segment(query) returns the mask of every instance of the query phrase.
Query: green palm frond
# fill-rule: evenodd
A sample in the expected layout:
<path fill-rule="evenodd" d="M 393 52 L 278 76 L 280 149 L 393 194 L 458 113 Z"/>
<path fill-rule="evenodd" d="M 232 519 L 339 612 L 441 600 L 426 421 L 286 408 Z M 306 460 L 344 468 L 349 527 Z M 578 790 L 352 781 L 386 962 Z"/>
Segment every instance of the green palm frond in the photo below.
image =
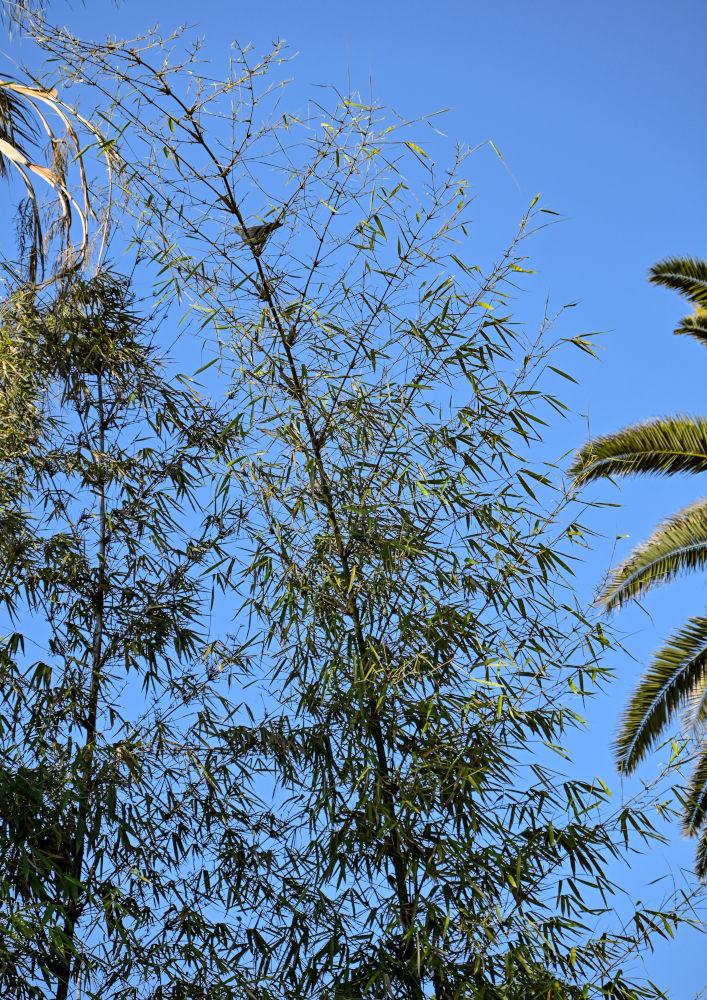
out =
<path fill-rule="evenodd" d="M 682 472 L 707 472 L 707 418 L 701 416 L 675 415 L 633 425 L 613 433 L 590 440 L 577 454 L 568 473 L 578 482 L 584 483 L 604 477 L 635 474 L 671 475 Z"/>
<path fill-rule="evenodd" d="M 683 830 L 690 835 L 697 834 L 707 818 L 707 749 L 703 749 L 699 759 L 692 773 L 686 790 L 687 798 L 683 814 Z"/>
<path fill-rule="evenodd" d="M 675 290 L 697 305 L 702 306 L 707 306 L 707 260 L 699 260 L 689 257 L 670 257 L 653 265 L 649 271 L 649 281 Z"/>
<path fill-rule="evenodd" d="M 625 712 L 615 747 L 619 771 L 631 773 L 655 744 L 672 716 L 704 684 L 707 677 L 707 617 L 689 618 L 686 626 L 670 638 L 668 642 L 657 654 L 637 686 Z"/>
<path fill-rule="evenodd" d="M 683 318 L 674 332 L 676 334 L 682 334 L 690 336 L 702 343 L 707 345 L 707 309 L 698 306 L 694 313 Z"/>
<path fill-rule="evenodd" d="M 623 563 L 614 570 L 600 596 L 601 602 L 610 610 L 621 606 L 631 599 L 639 597 L 658 584 L 667 583 L 682 573 L 702 569 L 707 566 L 707 499 L 702 499 L 661 523 L 644 543 L 633 550 Z"/>
<path fill-rule="evenodd" d="M 707 717 L 707 682 L 694 691 L 690 698 L 689 709 L 689 717 L 691 725 L 696 732 L 705 733 L 705 721 Z"/>
<path fill-rule="evenodd" d="M 707 829 L 705 829 L 699 841 L 696 856 L 696 861 L 695 870 L 698 877 L 702 880 L 707 879 Z"/>
<path fill-rule="evenodd" d="M 672 719 L 684 708 L 690 715 L 690 723 L 700 742 L 701 754 L 682 799 L 684 829 L 692 836 L 703 830 L 697 851 L 696 868 L 699 878 L 707 879 L 707 617 L 694 617 L 667 640 L 648 666 L 625 710 L 615 748 L 619 771 L 630 773 L 655 745 Z M 587 442 L 578 452 L 569 471 L 578 485 L 606 477 L 637 474 L 652 475 L 707 472 L 707 417 L 676 415 L 636 424 Z M 707 568 L 707 499 L 703 499 L 661 523 L 646 541 L 634 549 L 625 561 L 612 572 L 601 594 L 601 602 L 611 610 L 682 573 Z M 679 291 L 694 307 L 693 313 L 683 318 L 675 330 L 707 345 L 707 260 L 670 256 L 650 269 L 649 281 Z"/>

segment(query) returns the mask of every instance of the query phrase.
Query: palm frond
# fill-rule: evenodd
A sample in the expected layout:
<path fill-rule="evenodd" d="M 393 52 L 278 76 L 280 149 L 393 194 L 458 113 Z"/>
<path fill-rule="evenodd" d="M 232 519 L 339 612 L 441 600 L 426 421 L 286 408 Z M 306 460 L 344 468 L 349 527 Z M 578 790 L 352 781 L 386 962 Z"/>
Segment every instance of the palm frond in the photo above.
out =
<path fill-rule="evenodd" d="M 11 35 L 13 27 L 20 27 L 22 24 L 26 15 L 36 9 L 40 4 L 31 0 L 0 0 L 0 23 L 4 23 L 8 25 Z"/>
<path fill-rule="evenodd" d="M 658 584 L 666 583 L 683 573 L 705 568 L 707 564 L 707 499 L 702 499 L 661 523 L 644 543 L 636 547 L 625 560 L 612 573 L 600 596 L 601 602 L 609 609 L 620 607 L 629 600 L 640 596 Z"/>
<path fill-rule="evenodd" d="M 682 708 L 688 710 L 693 731 L 703 734 L 707 712 L 707 616 L 691 617 L 681 629 L 670 637 L 652 660 L 627 705 L 614 747 L 619 771 L 630 774 L 655 745 L 669 723 Z M 669 475 L 684 472 L 707 472 L 707 417 L 677 415 L 633 425 L 587 442 L 576 455 L 569 472 L 578 485 L 601 478 L 636 474 Z M 703 499 L 661 523 L 647 540 L 639 546 L 612 572 L 599 598 L 608 609 L 615 608 L 682 573 L 707 567 L 707 499 Z M 707 261 L 687 257 L 669 257 L 650 268 L 649 281 L 679 291 L 694 307 L 693 313 L 683 318 L 674 331 L 707 344 Z M 693 836 L 703 829 L 697 852 L 696 869 L 700 878 L 707 879 L 707 742 L 702 739 L 702 752 L 682 799 L 684 829 Z"/>
<path fill-rule="evenodd" d="M 28 144 L 37 140 L 37 126 L 28 113 L 28 109 L 19 96 L 0 86 L 0 139 L 17 149 L 26 157 Z M 6 178 L 9 167 L 8 159 L 0 153 L 0 178 Z"/>
<path fill-rule="evenodd" d="M 707 306 L 707 261 L 688 257 L 670 257 L 653 265 L 649 271 L 649 280 L 654 284 L 661 285 L 677 291 L 690 301 L 700 306 Z"/>
<path fill-rule="evenodd" d="M 630 774 L 655 744 L 672 716 L 707 679 L 707 617 L 700 616 L 689 619 L 686 626 L 670 638 L 667 643 L 656 655 L 634 691 L 623 717 L 620 732 L 615 744 L 615 750 L 619 771 Z"/>
<path fill-rule="evenodd" d="M 707 829 L 705 829 L 699 841 L 697 850 L 696 859 L 695 871 L 699 879 L 704 881 L 707 877 Z"/>
<path fill-rule="evenodd" d="M 692 773 L 686 789 L 686 800 L 683 813 L 683 828 L 686 833 L 693 836 L 699 832 L 700 827 L 704 826 L 707 818 L 707 748 L 704 748 Z"/>
<path fill-rule="evenodd" d="M 707 344 L 707 309 L 698 306 L 693 314 L 684 317 L 674 331 L 675 335 L 688 335 L 699 341 L 700 343 Z"/>
<path fill-rule="evenodd" d="M 637 474 L 671 475 L 682 472 L 707 472 L 707 418 L 700 416 L 676 415 L 629 426 L 613 433 L 590 440 L 577 454 L 569 470 L 570 475 L 580 484 L 604 477 Z"/>
<path fill-rule="evenodd" d="M 60 100 L 56 92 L 28 86 L 8 80 L 0 80 L 0 176 L 7 174 L 11 166 L 23 180 L 27 201 L 31 208 L 36 230 L 31 245 L 44 251 L 45 240 L 41 230 L 41 200 L 35 188 L 37 179 L 48 185 L 54 198 L 55 216 L 48 230 L 60 234 L 59 266 L 50 281 L 71 272 L 87 259 L 89 243 L 89 222 L 97 217 L 90 200 L 84 164 L 84 151 L 79 136 L 79 129 L 86 129 L 106 158 L 111 188 L 111 144 L 106 143 L 97 128 Z M 39 164 L 31 153 L 40 130 L 47 136 L 52 165 Z M 69 150 L 77 174 L 76 195 L 68 186 L 65 168 L 65 147 Z M 36 270 L 36 261 L 29 267 L 30 275 Z M 61 128 L 55 132 L 54 123 L 58 119 Z M 73 238 L 77 225 L 80 239 Z"/>

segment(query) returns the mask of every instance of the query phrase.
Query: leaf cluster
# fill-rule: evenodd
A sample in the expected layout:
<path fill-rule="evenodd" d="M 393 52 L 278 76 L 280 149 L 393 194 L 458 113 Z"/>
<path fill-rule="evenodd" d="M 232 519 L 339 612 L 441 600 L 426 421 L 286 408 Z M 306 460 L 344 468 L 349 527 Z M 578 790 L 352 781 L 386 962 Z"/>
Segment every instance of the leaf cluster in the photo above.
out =
<path fill-rule="evenodd" d="M 1 885 L 5 983 L 64 999 L 75 984 L 89 997 L 297 1000 L 309 998 L 637 998 L 662 996 L 660 989 L 631 975 L 633 957 L 685 920 L 689 897 L 627 906 L 622 920 L 609 866 L 659 838 L 651 796 L 611 809 L 605 784 L 573 774 L 562 743 L 604 675 L 608 631 L 572 595 L 572 568 L 586 534 L 543 444 L 549 422 L 567 412 L 555 386 L 562 343 L 549 316 L 528 328 L 510 309 L 526 268 L 524 241 L 544 218 L 533 204 L 507 248 L 488 262 L 471 257 L 465 149 L 446 170 L 434 167 L 417 124 L 398 122 L 351 94 L 292 116 L 278 105 L 282 47 L 259 59 L 237 51 L 226 80 L 208 79 L 194 52 L 169 60 L 155 36 L 101 47 L 44 26 L 45 50 L 95 93 L 133 215 L 132 244 L 166 311 L 193 333 L 214 335 L 219 353 L 199 372 L 209 389 L 165 379 L 125 283 L 108 275 L 71 283 L 42 306 L 18 298 L 7 308 L 8 363 L 26 372 L 27 428 L 4 423 L 17 556 L 3 593 L 14 631 L 5 641 L 2 764 L 11 790 L 23 775 L 53 775 L 18 802 L 27 820 L 3 833 L 39 881 L 26 900 L 9 879 Z M 39 846 L 36 829 L 67 831 L 70 865 Z M 27 609 L 46 654 L 25 657 Z M 48 928 L 29 950 L 20 936 L 28 925 Z"/>
<path fill-rule="evenodd" d="M 697 857 L 697 871 L 703 878 L 707 873 L 707 753 L 704 740 L 707 620 L 699 615 L 670 637 L 656 654 L 638 684 L 625 713 L 616 746 L 619 769 L 631 773 L 660 740 L 673 720 L 683 709 L 696 740 L 697 762 L 684 795 L 682 819 L 685 832 L 701 836 Z M 600 478 L 634 474 L 652 475 L 699 474 L 707 470 L 707 420 L 700 416 L 677 415 L 658 418 L 590 441 L 578 452 L 570 472 L 580 483 Z M 685 573 L 704 568 L 707 549 L 707 503 L 702 499 L 662 522 L 650 537 L 638 547 L 612 572 L 599 598 L 609 608 L 616 608 Z M 704 307 L 707 300 L 707 264 L 697 259 L 672 257 L 658 263 L 650 270 L 650 282 L 675 289 L 696 307 L 694 313 L 682 320 L 674 333 L 689 335 L 704 343 Z"/>

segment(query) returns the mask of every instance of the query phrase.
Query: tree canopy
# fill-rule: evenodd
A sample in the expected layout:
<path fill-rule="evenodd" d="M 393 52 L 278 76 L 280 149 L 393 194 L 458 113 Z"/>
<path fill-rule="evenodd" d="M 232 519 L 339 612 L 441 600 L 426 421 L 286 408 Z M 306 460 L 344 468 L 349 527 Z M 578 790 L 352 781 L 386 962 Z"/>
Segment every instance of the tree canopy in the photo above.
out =
<path fill-rule="evenodd" d="M 0 721 L 1 844 L 9 863 L 0 882 L 0 983 L 18 998 L 173 1000 L 425 997 L 512 1000 L 660 997 L 662 991 L 635 971 L 636 956 L 693 916 L 693 898 L 679 889 L 645 903 L 622 899 L 614 867 L 662 836 L 655 818 L 670 811 L 658 788 L 616 805 L 599 777 L 576 774 L 563 746 L 586 701 L 609 674 L 602 660 L 611 633 L 573 594 L 572 567 L 588 535 L 579 522 L 579 504 L 542 445 L 547 426 L 567 411 L 555 388 L 567 353 L 592 350 L 586 339 L 557 335 L 550 315 L 533 328 L 510 311 L 527 266 L 525 243 L 545 218 L 536 198 L 500 256 L 481 263 L 469 238 L 468 150 L 458 148 L 442 168 L 425 152 L 424 129 L 348 93 L 297 114 L 282 109 L 282 46 L 259 58 L 241 51 L 223 80 L 209 78 L 196 53 L 171 54 L 157 37 L 89 44 L 27 13 L 24 20 L 59 73 L 58 88 L 78 79 L 101 133 L 81 155 L 108 154 L 116 186 L 100 173 L 88 184 L 95 219 L 110 218 L 129 278 L 107 268 L 98 223 L 82 256 L 42 285 L 21 242 L 2 308 L 0 499 L 3 514 L 3 697 Z"/>

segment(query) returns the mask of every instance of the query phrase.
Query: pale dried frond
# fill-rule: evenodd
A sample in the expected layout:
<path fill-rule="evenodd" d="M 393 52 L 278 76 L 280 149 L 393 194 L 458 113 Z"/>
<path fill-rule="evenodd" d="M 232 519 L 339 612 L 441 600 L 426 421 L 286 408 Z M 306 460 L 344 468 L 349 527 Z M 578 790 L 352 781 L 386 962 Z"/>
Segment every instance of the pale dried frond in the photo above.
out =
<path fill-rule="evenodd" d="M 22 246 L 28 251 L 23 263 L 30 283 L 40 288 L 86 265 L 91 238 L 96 235 L 100 244 L 98 255 L 100 261 L 104 244 L 103 231 L 107 228 L 109 204 L 98 212 L 90 200 L 84 160 L 88 148 L 95 147 L 105 157 L 111 189 L 111 158 L 99 130 L 59 98 L 57 91 L 28 86 L 11 80 L 0 80 L 0 175 L 9 179 L 12 173 L 22 178 L 24 192 L 18 208 L 22 215 Z M 48 224 L 42 225 L 43 209 L 47 210 Z M 46 144 L 40 141 L 42 135 L 46 136 Z M 47 205 L 47 187 L 51 196 Z"/>

